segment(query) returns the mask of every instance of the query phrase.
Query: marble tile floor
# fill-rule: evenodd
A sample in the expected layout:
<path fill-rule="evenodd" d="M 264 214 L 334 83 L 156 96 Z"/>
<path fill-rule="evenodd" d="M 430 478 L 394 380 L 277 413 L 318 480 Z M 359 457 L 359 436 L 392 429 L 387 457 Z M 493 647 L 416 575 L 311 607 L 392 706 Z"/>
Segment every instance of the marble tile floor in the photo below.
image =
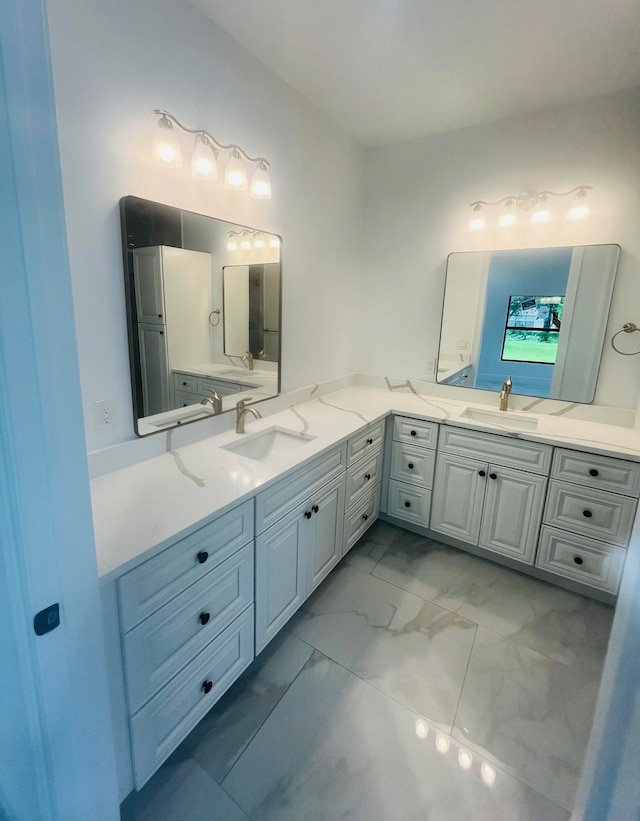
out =
<path fill-rule="evenodd" d="M 278 821 L 423 819 L 442 821 L 568 821 L 589 734 L 613 612 L 611 608 L 379 521 L 218 703 L 140 793 L 133 793 L 122 805 L 123 821 L 239 821 L 246 818 Z"/>

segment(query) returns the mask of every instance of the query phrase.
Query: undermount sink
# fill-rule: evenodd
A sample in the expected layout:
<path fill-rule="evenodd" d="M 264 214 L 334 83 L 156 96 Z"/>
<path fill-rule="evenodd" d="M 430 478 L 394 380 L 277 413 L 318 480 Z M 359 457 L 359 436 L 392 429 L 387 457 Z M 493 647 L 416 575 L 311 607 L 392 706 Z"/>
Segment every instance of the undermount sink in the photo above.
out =
<path fill-rule="evenodd" d="M 219 374 L 221 376 L 228 376 L 247 377 L 253 375 L 251 371 L 247 369 L 229 369 L 224 371 L 220 371 Z"/>
<path fill-rule="evenodd" d="M 517 411 L 486 410 L 478 408 L 467 407 L 461 415 L 461 417 L 476 421 L 511 429 L 527 430 L 530 431 L 537 429 L 538 423 L 538 419 L 532 416 L 528 416 Z"/>
<path fill-rule="evenodd" d="M 279 427 L 273 427 L 263 431 L 243 437 L 241 440 L 235 441 L 223 446 L 223 449 L 231 451 L 245 457 L 258 461 L 266 461 L 272 458 L 278 458 L 293 452 L 317 437 Z"/>

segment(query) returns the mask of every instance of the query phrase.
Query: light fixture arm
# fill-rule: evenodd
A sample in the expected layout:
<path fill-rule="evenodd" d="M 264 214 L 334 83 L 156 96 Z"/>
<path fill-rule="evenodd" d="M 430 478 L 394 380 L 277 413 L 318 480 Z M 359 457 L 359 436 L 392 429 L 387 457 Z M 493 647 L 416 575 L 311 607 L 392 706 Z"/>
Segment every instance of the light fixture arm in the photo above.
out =
<path fill-rule="evenodd" d="M 515 204 L 519 205 L 525 203 L 531 204 L 541 197 L 546 196 L 564 197 L 574 193 L 582 191 L 593 190 L 593 186 L 585 185 L 580 185 L 566 192 L 543 191 L 525 196 L 521 195 L 512 195 L 506 196 L 497 201 L 493 202 L 479 200 L 469 203 L 470 207 L 480 206 L 484 205 L 491 206 L 499 205 L 503 203 L 511 201 Z"/>
<path fill-rule="evenodd" d="M 237 151 L 246 161 L 259 164 L 265 168 L 270 168 L 270 163 L 263 157 L 254 158 L 250 156 L 239 146 L 234 144 L 226 145 L 219 142 L 208 132 L 202 129 L 189 129 L 179 122 L 176 117 L 166 110 L 160 109 L 155 109 L 153 114 L 166 118 L 176 127 L 181 131 L 186 134 L 205 136 L 208 141 L 218 150 L 223 151 Z"/>

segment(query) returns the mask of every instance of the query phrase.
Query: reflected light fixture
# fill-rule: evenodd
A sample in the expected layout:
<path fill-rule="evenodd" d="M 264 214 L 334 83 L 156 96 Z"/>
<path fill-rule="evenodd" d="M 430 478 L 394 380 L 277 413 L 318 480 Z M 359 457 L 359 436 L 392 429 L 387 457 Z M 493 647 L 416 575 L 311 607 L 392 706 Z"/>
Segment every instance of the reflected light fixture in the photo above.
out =
<path fill-rule="evenodd" d="M 495 768 L 487 762 L 483 762 L 481 766 L 481 777 L 485 784 L 490 787 L 493 786 L 496 780 L 496 776 L 497 774 Z"/>
<path fill-rule="evenodd" d="M 264 249 L 266 246 L 264 235 L 260 233 L 256 237 L 254 243 L 254 247 L 257 249 Z"/>
<path fill-rule="evenodd" d="M 238 245 L 238 241 L 236 236 L 233 232 L 229 232 L 228 235 L 227 246 L 227 250 L 232 251 L 237 251 L 239 246 Z"/>
<path fill-rule="evenodd" d="M 222 153 L 228 154 L 224 174 L 224 184 L 227 189 L 240 191 L 249 189 L 249 195 L 256 199 L 271 199 L 271 184 L 268 171 L 270 164 L 264 157 L 250 157 L 238 144 L 225 145 L 219 142 L 208 132 L 201 129 L 190 129 L 184 126 L 168 111 L 157 109 L 153 113 L 159 117 L 157 131 L 153 143 L 152 156 L 154 164 L 166 167 L 179 167 L 182 163 L 181 150 L 176 131 L 196 137 L 191 162 L 191 173 L 195 178 L 205 180 L 215 180 L 218 176 L 217 160 Z M 247 165 L 254 169 L 249 187 Z"/>
<path fill-rule="evenodd" d="M 428 735 L 429 730 L 428 726 L 424 720 L 418 719 L 415 724 L 415 733 L 418 738 L 422 740 L 426 739 Z"/>
<path fill-rule="evenodd" d="M 461 748 L 458 753 L 458 762 L 460 767 L 464 770 L 468 770 L 471 766 L 473 762 L 473 756 L 468 750 Z"/>
<path fill-rule="evenodd" d="M 590 211 L 587 192 L 592 190 L 592 186 L 582 185 L 565 192 L 543 191 L 535 193 L 525 192 L 518 195 L 508 195 L 494 202 L 478 200 L 469 204 L 473 211 L 469 224 L 469 229 L 475 231 L 485 228 L 487 224 L 483 207 L 490 208 L 502 206 L 496 223 L 498 227 L 510 227 L 518 224 L 518 211 L 531 212 L 530 220 L 532 224 L 544 224 L 553 221 L 554 215 L 551 206 L 550 198 L 560 198 L 575 195 L 572 203 L 567 213 L 567 220 L 584 220 L 589 217 Z"/>
<path fill-rule="evenodd" d="M 240 242 L 240 250 L 250 250 L 252 246 L 249 236 L 249 232 L 244 231 L 242 235 Z"/>
<path fill-rule="evenodd" d="M 450 746 L 450 741 L 448 737 L 442 733 L 438 733 L 436 737 L 435 745 L 438 752 L 445 755 L 448 751 Z"/>
<path fill-rule="evenodd" d="M 167 116 L 163 114 L 158 122 L 158 128 L 153 142 L 152 153 L 152 158 L 155 165 L 167 167 L 180 167 L 182 163 L 181 149 L 171 121 Z"/>
<path fill-rule="evenodd" d="M 232 251 L 247 251 L 253 249 L 264 251 L 267 247 L 274 248 L 280 248 L 280 241 L 278 237 L 274 235 L 267 235 L 262 231 L 255 229 L 244 229 L 241 231 L 229 231 L 227 234 L 227 250 Z"/>

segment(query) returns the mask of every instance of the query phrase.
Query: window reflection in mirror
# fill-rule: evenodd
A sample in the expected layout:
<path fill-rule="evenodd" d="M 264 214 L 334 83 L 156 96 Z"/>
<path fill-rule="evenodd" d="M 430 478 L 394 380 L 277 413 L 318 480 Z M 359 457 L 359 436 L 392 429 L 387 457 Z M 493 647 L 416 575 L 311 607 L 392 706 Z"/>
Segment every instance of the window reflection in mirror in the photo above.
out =
<path fill-rule="evenodd" d="M 278 394 L 280 387 L 281 240 L 275 235 L 130 196 L 120 201 L 125 267 L 125 285 L 135 429 L 142 436 L 234 409 L 238 400 L 250 397 L 254 403 Z M 235 290 L 234 299 L 227 299 L 222 289 L 227 287 L 225 269 L 244 272 L 234 282 L 243 284 Z M 242 235 L 242 244 L 231 240 Z"/>
<path fill-rule="evenodd" d="M 620 248 L 616 244 L 538 249 L 453 253 L 448 258 L 442 323 L 436 381 L 446 384 L 498 391 L 508 376 L 512 376 L 514 393 L 586 403 L 593 401 Z"/>

